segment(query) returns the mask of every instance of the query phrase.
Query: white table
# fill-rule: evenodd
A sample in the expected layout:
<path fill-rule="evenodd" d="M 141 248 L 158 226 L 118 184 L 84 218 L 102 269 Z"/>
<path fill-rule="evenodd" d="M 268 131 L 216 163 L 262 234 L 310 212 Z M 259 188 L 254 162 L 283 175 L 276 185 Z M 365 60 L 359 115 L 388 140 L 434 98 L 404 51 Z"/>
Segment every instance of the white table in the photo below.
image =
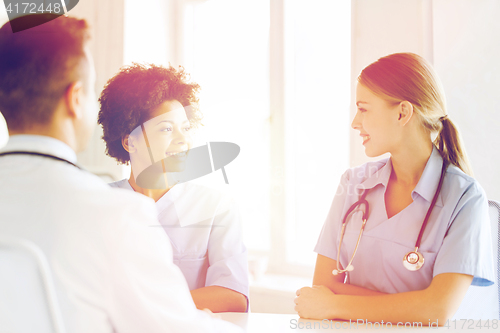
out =
<path fill-rule="evenodd" d="M 402 333 L 407 331 L 432 332 L 469 332 L 473 330 L 480 332 L 500 332 L 500 321 L 496 320 L 496 328 L 494 328 L 493 321 L 486 322 L 472 321 L 449 321 L 449 327 L 412 327 L 410 323 L 405 329 L 404 324 L 398 328 L 396 324 L 388 324 L 374 323 L 366 325 L 366 323 L 347 322 L 310 320 L 300 319 L 298 315 L 288 314 L 247 313 L 246 313 L 219 313 L 221 319 L 231 322 L 243 328 L 248 333 L 266 333 L 299 332 L 303 331 L 312 332 L 320 332 L 344 330 L 350 330 L 358 332 L 379 332 L 392 329 Z"/>

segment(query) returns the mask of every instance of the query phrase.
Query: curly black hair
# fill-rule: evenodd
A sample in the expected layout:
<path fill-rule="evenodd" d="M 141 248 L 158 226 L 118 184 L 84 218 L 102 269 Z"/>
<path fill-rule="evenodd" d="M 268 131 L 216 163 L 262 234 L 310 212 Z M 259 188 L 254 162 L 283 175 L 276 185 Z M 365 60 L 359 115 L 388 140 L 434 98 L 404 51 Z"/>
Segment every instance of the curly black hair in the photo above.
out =
<path fill-rule="evenodd" d="M 129 134 L 137 127 L 151 118 L 150 112 L 165 101 L 178 100 L 185 108 L 187 117 L 192 127 L 196 127 L 200 124 L 202 116 L 198 106 L 198 99 L 197 95 L 200 89 L 199 85 L 189 81 L 189 77 L 181 66 L 177 69 L 171 66 L 167 68 L 151 64 L 141 64 L 133 63 L 133 65 L 122 67 L 118 73 L 108 81 L 99 99 L 100 107 L 98 122 L 103 128 L 103 139 L 106 144 L 106 154 L 116 159 L 119 164 L 127 164 L 130 160 L 129 153 L 122 147 L 122 138 Z"/>

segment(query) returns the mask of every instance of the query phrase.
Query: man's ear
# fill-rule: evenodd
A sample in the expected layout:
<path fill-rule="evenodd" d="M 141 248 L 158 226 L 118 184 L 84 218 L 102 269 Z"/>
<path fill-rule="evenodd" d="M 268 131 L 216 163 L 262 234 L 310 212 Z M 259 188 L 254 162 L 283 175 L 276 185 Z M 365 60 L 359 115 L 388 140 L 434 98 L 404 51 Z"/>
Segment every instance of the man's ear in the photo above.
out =
<path fill-rule="evenodd" d="M 68 115 L 72 118 L 77 119 L 82 119 L 84 116 L 84 107 L 85 97 L 84 86 L 81 81 L 76 81 L 71 83 L 67 89 L 65 95 L 65 100 L 67 108 Z"/>
<path fill-rule="evenodd" d="M 134 139 L 130 135 L 127 135 L 123 136 L 121 141 L 122 143 L 123 148 L 128 152 L 130 153 L 134 153 L 137 149 L 135 146 Z"/>
<path fill-rule="evenodd" d="M 398 121 L 399 121 L 401 126 L 404 126 L 409 122 L 413 115 L 414 111 L 413 106 L 410 102 L 406 101 L 404 101 L 399 104 L 398 109 L 399 117 Z"/>

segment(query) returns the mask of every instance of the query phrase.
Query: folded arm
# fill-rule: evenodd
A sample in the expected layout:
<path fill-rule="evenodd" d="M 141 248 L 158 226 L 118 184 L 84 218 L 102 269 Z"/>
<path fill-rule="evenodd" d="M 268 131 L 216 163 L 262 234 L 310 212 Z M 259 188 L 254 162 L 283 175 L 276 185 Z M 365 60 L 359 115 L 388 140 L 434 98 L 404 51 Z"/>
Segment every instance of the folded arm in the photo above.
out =
<path fill-rule="evenodd" d="M 336 276 L 332 274 L 332 271 L 337 268 L 336 260 L 334 260 L 325 256 L 318 254 L 315 269 L 313 281 L 313 285 L 328 287 L 333 293 L 345 295 L 362 295 L 366 296 L 377 295 L 383 295 L 384 293 L 357 286 L 344 283 L 345 277 L 345 272 Z"/>
<path fill-rule="evenodd" d="M 295 309 L 301 317 L 313 319 L 331 319 L 354 320 L 361 319 L 373 322 L 420 322 L 424 325 L 437 321 L 439 325 L 443 325 L 456 312 L 474 276 L 464 274 L 452 273 L 443 273 L 434 277 L 429 287 L 423 290 L 391 294 L 372 294 L 368 289 L 345 285 L 343 288 L 338 284 L 342 277 L 337 276 L 332 283 L 328 278 L 322 278 L 315 274 L 315 283 L 325 282 L 328 286 L 323 285 L 303 288 L 297 291 L 298 296 L 295 300 L 296 305 Z M 337 294 L 334 290 L 347 291 L 347 294 Z"/>

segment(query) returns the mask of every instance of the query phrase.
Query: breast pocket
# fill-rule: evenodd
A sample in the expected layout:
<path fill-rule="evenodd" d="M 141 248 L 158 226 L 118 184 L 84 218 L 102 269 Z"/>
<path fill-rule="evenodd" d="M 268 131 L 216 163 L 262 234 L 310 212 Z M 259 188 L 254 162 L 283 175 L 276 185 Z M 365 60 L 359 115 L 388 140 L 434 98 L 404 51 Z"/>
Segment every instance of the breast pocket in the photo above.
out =
<path fill-rule="evenodd" d="M 403 245 L 396 242 L 381 240 L 379 242 L 383 243 L 385 248 L 385 256 L 383 268 L 384 268 L 386 277 L 391 280 L 391 286 L 388 288 L 393 292 L 402 292 L 426 289 L 430 284 L 433 277 L 433 269 L 437 254 L 435 252 L 419 250 L 418 252 L 424 257 L 424 263 L 420 269 L 413 271 L 409 270 L 404 266 L 403 261 L 405 257 L 409 252 L 412 252 L 416 249 L 412 246 Z"/>
<path fill-rule="evenodd" d="M 403 264 L 403 258 L 409 252 L 414 250 L 414 247 L 400 244 L 394 241 L 378 237 L 373 237 L 370 232 L 365 231 L 360 241 L 356 255 L 353 261 L 354 270 L 348 274 L 348 281 L 352 284 L 379 291 L 389 293 L 393 293 L 424 289 L 429 285 L 432 280 L 433 267 L 436 259 L 436 253 L 428 251 L 419 251 L 424 257 L 424 264 L 418 271 L 410 271 L 405 268 Z M 342 253 L 343 260 L 341 260 L 343 267 L 350 259 L 354 251 L 359 234 L 359 229 L 346 232 Z"/>

